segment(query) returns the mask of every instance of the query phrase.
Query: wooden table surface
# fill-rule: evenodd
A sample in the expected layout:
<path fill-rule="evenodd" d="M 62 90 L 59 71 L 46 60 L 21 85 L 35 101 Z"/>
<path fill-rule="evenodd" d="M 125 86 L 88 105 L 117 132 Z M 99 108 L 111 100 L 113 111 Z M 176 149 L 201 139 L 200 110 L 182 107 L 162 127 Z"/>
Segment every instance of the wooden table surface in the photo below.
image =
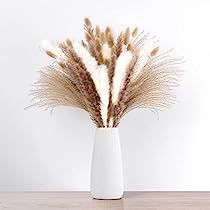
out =
<path fill-rule="evenodd" d="M 210 210 L 210 192 L 125 192 L 123 199 L 117 200 L 96 200 L 91 198 L 89 192 L 16 192 L 6 192 L 8 193 L 0 192 L 0 210 L 92 210 L 136 210 Z"/>

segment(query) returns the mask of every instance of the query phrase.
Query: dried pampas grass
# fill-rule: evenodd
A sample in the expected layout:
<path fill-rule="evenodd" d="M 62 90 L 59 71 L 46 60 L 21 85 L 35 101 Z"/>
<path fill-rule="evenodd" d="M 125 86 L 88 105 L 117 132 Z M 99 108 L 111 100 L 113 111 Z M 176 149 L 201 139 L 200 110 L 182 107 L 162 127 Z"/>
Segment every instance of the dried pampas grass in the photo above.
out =
<path fill-rule="evenodd" d="M 159 53 L 159 43 L 153 38 L 149 38 L 149 34 L 145 34 L 137 28 L 127 28 L 116 37 L 110 26 L 103 29 L 98 26 L 94 27 L 89 19 L 85 18 L 84 23 L 85 35 L 85 39 L 80 42 L 74 41 L 68 38 L 65 42 L 58 44 L 47 41 L 43 41 L 42 46 L 47 55 L 56 61 L 41 71 L 39 80 L 34 83 L 31 93 L 32 97 L 32 106 L 44 107 L 52 110 L 58 106 L 68 106 L 80 108 L 89 113 L 91 118 L 97 127 L 117 127 L 122 117 L 130 111 L 136 108 L 148 108 L 152 110 L 159 111 L 169 107 L 175 103 L 176 99 L 174 91 L 178 84 L 182 71 L 180 67 L 182 63 L 182 59 L 173 57 L 171 51 L 163 53 Z"/>

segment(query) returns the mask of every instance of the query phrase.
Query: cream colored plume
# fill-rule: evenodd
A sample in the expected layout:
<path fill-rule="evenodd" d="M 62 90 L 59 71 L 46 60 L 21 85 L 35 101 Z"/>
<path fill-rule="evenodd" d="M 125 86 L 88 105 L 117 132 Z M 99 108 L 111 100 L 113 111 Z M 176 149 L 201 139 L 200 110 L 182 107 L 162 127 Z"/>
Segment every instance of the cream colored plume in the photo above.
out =
<path fill-rule="evenodd" d="M 96 71 L 98 71 L 99 77 L 99 83 L 100 89 L 99 94 L 101 98 L 101 112 L 102 118 L 104 122 L 105 127 L 106 127 L 107 121 L 108 106 L 109 102 L 109 85 L 108 70 L 106 66 L 104 65 L 99 65 Z"/>
<path fill-rule="evenodd" d="M 125 80 L 126 72 L 128 65 L 129 65 L 133 55 L 131 55 L 133 54 L 129 51 L 125 52 L 122 52 L 117 60 L 116 65 L 114 78 L 113 76 L 113 85 L 112 100 L 113 104 L 116 104 L 118 100 L 118 96 L 122 87 L 123 84 Z"/>
<path fill-rule="evenodd" d="M 105 125 L 106 125 L 107 115 L 107 109 L 109 101 L 109 82 L 107 68 L 105 65 L 99 65 L 94 57 L 90 55 L 89 51 L 80 43 L 78 42 L 73 42 L 73 47 L 78 56 L 80 57 L 85 65 L 91 76 L 94 82 L 98 93 L 101 99 L 101 113 L 104 124 Z"/>
<path fill-rule="evenodd" d="M 42 40 L 41 43 L 41 49 L 42 49 L 50 56 L 54 58 L 59 62 L 63 60 L 64 58 L 65 60 L 65 56 L 62 51 L 59 47 L 57 43 L 47 40 Z"/>
<path fill-rule="evenodd" d="M 111 49 L 106 42 L 102 47 L 102 51 L 103 57 L 105 60 L 109 60 L 111 57 Z"/>

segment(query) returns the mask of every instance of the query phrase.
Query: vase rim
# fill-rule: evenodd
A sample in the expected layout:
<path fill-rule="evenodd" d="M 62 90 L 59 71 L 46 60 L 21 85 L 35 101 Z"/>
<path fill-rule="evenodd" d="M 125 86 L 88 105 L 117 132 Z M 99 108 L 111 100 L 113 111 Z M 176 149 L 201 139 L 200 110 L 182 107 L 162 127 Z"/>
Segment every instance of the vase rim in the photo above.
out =
<path fill-rule="evenodd" d="M 117 130 L 119 128 L 117 127 L 97 127 L 97 129 L 104 130 Z"/>

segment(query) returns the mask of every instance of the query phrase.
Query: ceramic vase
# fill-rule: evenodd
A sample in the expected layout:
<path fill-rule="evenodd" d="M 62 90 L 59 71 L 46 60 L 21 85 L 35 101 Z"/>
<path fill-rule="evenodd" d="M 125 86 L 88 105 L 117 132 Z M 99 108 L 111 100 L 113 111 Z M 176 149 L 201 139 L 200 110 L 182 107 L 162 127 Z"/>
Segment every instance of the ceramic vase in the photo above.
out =
<path fill-rule="evenodd" d="M 90 185 L 90 189 L 92 197 L 96 199 L 120 199 L 123 195 L 123 173 L 122 166 L 121 149 L 118 128 L 97 128 L 96 130 L 92 156 L 91 178 Z"/>

